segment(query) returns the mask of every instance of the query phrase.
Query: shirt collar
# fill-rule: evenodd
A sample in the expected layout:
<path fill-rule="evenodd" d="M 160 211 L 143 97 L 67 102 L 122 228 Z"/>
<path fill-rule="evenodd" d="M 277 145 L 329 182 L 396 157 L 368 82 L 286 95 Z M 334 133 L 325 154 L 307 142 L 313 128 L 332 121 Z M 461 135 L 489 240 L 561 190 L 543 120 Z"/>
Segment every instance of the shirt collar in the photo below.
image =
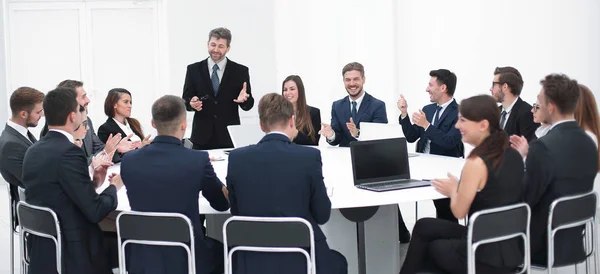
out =
<path fill-rule="evenodd" d="M 443 107 L 441 108 L 444 109 L 448 107 L 450 103 L 451 104 L 454 100 L 454 98 L 452 98 L 445 103 L 441 105 L 438 104 L 439 107 Z"/>
<path fill-rule="evenodd" d="M 27 128 L 20 125 L 8 119 L 7 124 L 8 125 L 14 129 L 26 138 L 29 139 L 28 134 L 27 135 L 28 130 Z"/>
<path fill-rule="evenodd" d="M 66 137 L 67 137 L 70 142 L 73 143 L 74 143 L 74 139 L 73 135 L 63 130 L 57 129 L 49 129 L 49 131 L 54 131 L 62 134 Z"/>
<path fill-rule="evenodd" d="M 125 124 L 124 124 L 114 118 L 112 118 L 119 126 L 126 127 L 129 125 Z"/>
<path fill-rule="evenodd" d="M 558 125 L 563 123 L 577 121 L 574 119 L 567 119 L 565 120 L 561 120 L 556 122 L 549 126 L 549 127 L 548 131 L 552 130 L 554 128 Z"/>
<path fill-rule="evenodd" d="M 279 131 L 272 131 L 268 133 L 267 132 L 267 136 L 269 134 L 278 134 L 283 135 L 289 139 L 289 137 L 286 133 Z"/>
<path fill-rule="evenodd" d="M 224 71 L 225 67 L 227 63 L 227 58 L 222 58 L 224 59 L 217 63 L 216 64 L 218 65 L 219 69 L 219 71 Z M 212 72 L 212 69 L 215 63 L 213 59 L 209 57 L 208 59 L 209 71 Z"/>
<path fill-rule="evenodd" d="M 354 100 L 357 104 L 357 106 L 361 104 L 363 99 L 364 99 L 366 92 L 367 91 L 363 91 L 362 95 L 358 98 L 355 100 Z M 349 97 L 348 97 L 351 104 L 354 101 Z"/>
<path fill-rule="evenodd" d="M 503 109 L 507 114 L 511 112 L 512 109 L 515 104 L 519 99 L 519 97 L 516 97 L 516 98 L 513 102 L 508 108 L 504 109 L 504 106 Z"/>

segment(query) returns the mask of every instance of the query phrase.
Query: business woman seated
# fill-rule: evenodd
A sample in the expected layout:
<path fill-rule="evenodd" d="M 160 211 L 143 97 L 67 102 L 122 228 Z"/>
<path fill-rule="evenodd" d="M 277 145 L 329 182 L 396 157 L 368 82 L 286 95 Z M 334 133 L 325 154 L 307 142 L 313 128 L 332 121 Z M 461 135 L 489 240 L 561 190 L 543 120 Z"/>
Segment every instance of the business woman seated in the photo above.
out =
<path fill-rule="evenodd" d="M 316 108 L 307 105 L 304 85 L 300 77 L 296 75 L 290 75 L 282 82 L 282 94 L 287 100 L 291 102 L 294 108 L 296 127 L 298 130 L 298 134 L 293 142 L 300 145 L 318 145 L 320 136 L 318 133 L 321 128 L 321 123 L 320 110 Z"/>
<path fill-rule="evenodd" d="M 518 152 L 509 147 L 509 138 L 499 125 L 500 112 L 494 99 L 487 95 L 480 95 L 463 100 L 460 105 L 457 127 L 461 133 L 463 142 L 469 143 L 475 147 L 466 160 L 460 180 L 449 174 L 447 179 L 433 179 L 432 184 L 437 191 L 450 198 L 452 212 L 456 218 L 461 219 L 478 211 L 517 203 L 521 201 L 522 179 L 524 175 L 524 164 Z M 400 274 L 428 271 L 447 273 L 467 273 L 467 227 L 446 220 L 430 218 L 424 218 L 417 221 L 413 230 L 413 235 Z M 477 273 L 508 273 L 521 265 L 523 256 L 520 247 L 520 239 L 516 238 L 500 242 L 483 245 L 478 248 L 475 262 Z"/>
<path fill-rule="evenodd" d="M 131 118 L 132 100 L 131 93 L 125 89 L 121 88 L 114 88 L 109 91 L 104 104 L 104 111 L 108 118 L 105 123 L 100 126 L 98 132 L 98 137 L 105 144 L 111 134 L 114 135 L 120 133 L 124 140 L 130 142 L 130 148 L 129 150 L 143 147 L 145 145 L 150 143 L 150 135 L 145 137 L 138 119 Z"/>

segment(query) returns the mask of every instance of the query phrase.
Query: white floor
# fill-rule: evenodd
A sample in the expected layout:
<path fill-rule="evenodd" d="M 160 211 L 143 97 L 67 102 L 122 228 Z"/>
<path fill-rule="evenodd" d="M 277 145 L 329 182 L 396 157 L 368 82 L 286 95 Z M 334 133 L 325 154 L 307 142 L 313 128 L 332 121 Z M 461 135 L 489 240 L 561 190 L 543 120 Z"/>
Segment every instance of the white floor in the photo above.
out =
<path fill-rule="evenodd" d="M 9 229 L 10 229 L 8 213 L 8 194 L 6 190 L 6 184 L 0 176 L 0 274 L 10 274 L 9 265 Z M 410 232 L 411 231 L 415 221 L 415 207 L 413 203 L 408 204 L 401 204 L 401 209 L 407 226 Z M 435 216 L 435 211 L 432 202 L 421 202 L 419 205 L 418 217 Z M 18 261 L 19 253 L 18 235 L 15 235 L 15 273 L 20 273 L 20 266 Z M 567 274 L 568 273 L 575 273 L 574 268 L 570 267 L 555 270 L 553 273 Z M 408 245 L 406 244 L 401 244 L 400 247 L 401 258 L 403 261 Z M 579 265 L 579 273 L 585 273 L 585 265 Z M 597 272 L 593 272 L 593 268 L 589 273 L 599 273 Z M 542 273 L 544 272 L 532 271 L 535 273 Z"/>

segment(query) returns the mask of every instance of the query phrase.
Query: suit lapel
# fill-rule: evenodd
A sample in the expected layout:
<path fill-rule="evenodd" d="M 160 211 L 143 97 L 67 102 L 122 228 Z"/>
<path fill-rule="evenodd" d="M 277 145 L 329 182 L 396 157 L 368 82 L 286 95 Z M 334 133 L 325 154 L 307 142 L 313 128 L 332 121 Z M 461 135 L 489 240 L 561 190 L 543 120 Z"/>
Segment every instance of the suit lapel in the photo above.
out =
<path fill-rule="evenodd" d="M 87 158 L 88 157 L 92 155 L 93 148 L 92 134 L 92 133 L 90 129 L 88 129 L 85 136 L 83 140 L 83 145 L 82 147 Z"/>
<path fill-rule="evenodd" d="M 351 116 L 350 105 L 349 101 L 349 97 L 346 97 L 343 102 L 342 107 L 342 119 L 345 119 L 345 121 L 342 121 L 345 129 L 345 123 L 348 122 Z"/>
<path fill-rule="evenodd" d="M 514 120 L 518 118 L 515 118 L 518 116 L 520 104 L 520 98 L 517 98 L 517 100 L 513 106 L 510 112 L 510 114 L 507 121 L 506 122 L 504 130 L 507 132 L 513 132 L 513 130 L 512 128 L 514 124 Z"/>
<path fill-rule="evenodd" d="M 30 147 L 33 143 L 27 138 L 21 134 L 15 129 L 8 125 L 5 126 L 5 131 L 10 134 L 14 136 L 20 140 L 25 144 Z"/>
<path fill-rule="evenodd" d="M 456 108 L 456 103 L 453 98 L 452 100 L 453 100 L 443 112 L 441 116 L 439 118 L 434 126 L 437 128 L 439 128 L 439 126 L 449 114 L 449 113 L 454 111 Z"/>
<path fill-rule="evenodd" d="M 220 92 L 224 89 L 222 87 L 228 82 L 226 82 L 231 76 L 233 63 L 231 60 L 227 59 L 227 63 L 225 67 L 221 81 L 219 87 L 219 92 L 217 93 L 217 97 L 222 93 Z M 239 87 L 239 91 L 241 91 L 242 87 Z M 237 97 L 238 93 L 237 95 L 236 93 L 236 99 Z"/>
<path fill-rule="evenodd" d="M 365 95 L 359 109 L 358 108 L 357 117 L 357 121 L 354 121 L 357 127 L 362 119 L 362 117 L 365 113 L 369 107 L 371 100 L 371 96 L 365 93 Z"/>

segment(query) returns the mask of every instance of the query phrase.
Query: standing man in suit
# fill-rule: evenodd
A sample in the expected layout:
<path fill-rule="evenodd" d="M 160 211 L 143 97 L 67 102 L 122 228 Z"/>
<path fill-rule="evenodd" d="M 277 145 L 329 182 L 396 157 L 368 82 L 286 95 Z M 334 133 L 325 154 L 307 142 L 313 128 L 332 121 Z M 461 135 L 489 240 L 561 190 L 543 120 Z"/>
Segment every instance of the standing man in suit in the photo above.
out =
<path fill-rule="evenodd" d="M 107 154 L 113 155 L 112 158 L 113 162 L 119 162 L 120 160 L 119 153 L 114 153 L 117 152 L 124 153 L 136 147 L 131 142 L 127 141 L 130 136 L 121 142 L 119 142 L 123 136 L 111 136 L 114 138 L 109 138 L 105 144 L 99 139 L 95 132 L 91 118 L 87 117 L 87 121 L 88 129 L 83 140 L 81 140 L 82 144 L 81 148 L 88 159 L 88 164 L 91 164 L 92 157 L 104 151 Z M 57 88 L 65 88 L 74 90 L 77 94 L 77 100 L 79 104 L 84 107 L 86 112 L 88 111 L 88 106 L 90 102 L 90 99 L 87 95 L 87 93 L 83 87 L 83 82 L 75 80 L 70 80 L 68 79 L 61 82 L 57 85 Z M 42 138 L 48 131 L 48 127 L 47 123 L 41 133 Z"/>
<path fill-rule="evenodd" d="M 566 196 L 580 194 L 592 191 L 594 182 L 598 169 L 598 156 L 595 143 L 578 124 L 574 118 L 574 113 L 579 97 L 579 89 L 577 81 L 572 80 L 565 75 L 551 74 L 541 81 L 542 88 L 538 96 L 539 103 L 539 111 L 543 113 L 544 123 L 550 124 L 550 128 L 546 135 L 530 144 L 526 164 L 524 201 L 531 207 L 531 235 L 530 239 L 532 263 L 545 265 L 547 258 L 547 220 L 551 203 L 558 198 Z M 583 261 L 585 257 L 582 235 L 584 226 L 580 226 L 559 231 L 555 236 L 555 264 L 562 265 Z"/>
<path fill-rule="evenodd" d="M 350 142 L 360 140 L 360 122 L 384 123 L 388 123 L 386 111 L 385 103 L 366 93 L 363 88 L 365 81 L 365 71 L 363 65 L 357 62 L 353 62 L 344 66 L 342 70 L 343 80 L 348 96 L 332 103 L 331 125 L 323 123 L 319 134 L 326 137 L 326 141 L 331 145 L 338 145 L 341 147 L 349 147 Z"/>
<path fill-rule="evenodd" d="M 251 110 L 255 101 L 252 96 L 248 68 L 225 57 L 229 50 L 232 37 L 231 32 L 225 28 L 217 28 L 209 32 L 208 51 L 210 57 L 202 61 L 192 64 L 187 67 L 185 82 L 182 96 L 186 103 L 187 111 L 195 111 L 193 122 L 191 138 L 194 149 L 205 150 L 221 148 L 231 148 L 233 145 L 227 129 L 227 125 L 240 125 L 238 106 L 245 111 Z"/>
<path fill-rule="evenodd" d="M 314 148 L 297 145 L 291 142 L 298 133 L 295 122 L 293 105 L 281 95 L 272 93 L 261 97 L 258 108 L 261 129 L 267 134 L 258 144 L 234 150 L 229 155 L 227 182 L 232 215 L 243 216 L 282 217 L 300 217 L 311 223 L 314 233 L 317 274 L 347 274 L 347 262 L 343 255 L 330 249 L 319 225 L 325 224 L 330 219 L 331 205 L 323 180 L 322 167 L 320 151 Z M 245 274 L 306 273 L 306 263 L 304 257 L 292 254 L 241 253 L 234 260 L 234 273 Z"/>
<path fill-rule="evenodd" d="M 140 149 L 129 152 L 123 156 L 121 164 L 121 175 L 127 189 L 127 193 L 132 210 L 146 212 L 171 212 L 185 214 L 192 222 L 195 237 L 196 267 L 198 273 L 223 273 L 223 244 L 203 235 L 203 221 L 200 217 L 198 200 L 200 191 L 213 208 L 220 211 L 228 210 L 227 190 L 215 174 L 207 152 L 188 149 L 182 146 L 182 140 L 187 127 L 185 102 L 180 98 L 169 94 L 158 99 L 152 106 L 152 125 L 159 131 L 152 143 Z M 181 274 L 188 273 L 186 251 L 177 247 L 158 247 L 133 245 L 131 249 L 131 256 L 129 273 L 168 273 Z"/>
<path fill-rule="evenodd" d="M 91 180 L 86 157 L 82 150 L 74 144 L 73 136 L 75 129 L 81 125 L 85 109 L 76 100 L 77 94 L 72 89 L 59 89 L 48 92 L 44 100 L 43 106 L 49 131 L 42 139 L 31 146 L 26 152 L 23 165 L 23 183 L 27 192 L 26 201 L 30 204 L 50 208 L 58 215 L 63 238 L 62 245 L 62 273 L 78 273 L 107 274 L 112 273 L 108 259 L 107 244 L 98 223 L 117 207 L 117 190 L 123 186 L 120 182 L 112 182 L 101 194 L 97 194 L 96 188 L 104 183 L 110 161 L 93 168 L 93 180 Z M 56 273 L 55 245 L 52 240 L 31 235 L 31 244 L 29 273 Z"/>
<path fill-rule="evenodd" d="M 28 87 L 21 87 L 14 91 L 10 98 L 10 106 L 12 114 L 11 118 L 7 122 L 5 127 L 0 137 L 0 171 L 5 181 L 9 183 L 10 187 L 10 193 L 13 203 L 13 208 L 16 209 L 16 204 L 19 200 L 18 187 L 24 187 L 22 183 L 23 160 L 27 149 L 38 140 L 31 133 L 28 128 L 37 126 L 40 119 L 44 114 L 42 105 L 44 98 L 44 94 L 38 90 Z M 13 229 L 16 228 L 17 223 L 16 213 L 14 217 Z"/>
<path fill-rule="evenodd" d="M 431 70 L 429 74 L 430 78 L 426 91 L 432 103 L 413 113 L 412 120 L 408 118 L 407 102 L 402 94 L 397 106 L 401 112 L 399 119 L 404 135 L 408 142 L 414 142 L 418 140 L 416 151 L 422 153 L 440 155 L 454 157 L 464 157 L 464 146 L 462 142 L 462 136 L 459 130 L 455 126 L 458 120 L 458 105 L 453 97 L 456 88 L 457 78 L 454 73 L 446 69 Z M 453 214 L 450 209 L 450 198 L 433 200 L 436 209 L 437 217 L 454 222 L 459 222 Z"/>
<path fill-rule="evenodd" d="M 501 102 L 500 110 L 501 112 L 500 125 L 506 132 L 510 136 L 516 135 L 525 137 L 530 143 L 535 136 L 535 131 L 541 125 L 533 121 L 532 106 L 519 97 L 523 86 L 523 80 L 519 71 L 512 67 L 497 67 L 494 72 L 494 78 L 490 91 L 499 104 Z"/>

